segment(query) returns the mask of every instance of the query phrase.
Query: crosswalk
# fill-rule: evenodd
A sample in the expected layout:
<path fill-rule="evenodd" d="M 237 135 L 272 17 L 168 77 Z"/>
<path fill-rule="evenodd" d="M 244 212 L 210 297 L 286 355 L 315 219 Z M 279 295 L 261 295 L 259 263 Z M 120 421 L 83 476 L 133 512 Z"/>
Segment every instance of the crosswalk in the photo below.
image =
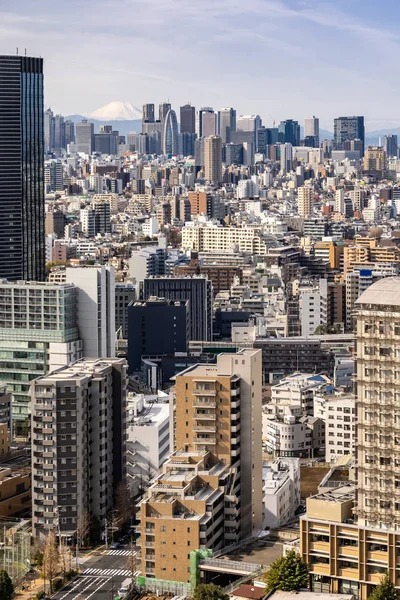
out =
<path fill-rule="evenodd" d="M 131 555 L 131 551 L 129 550 L 111 550 L 106 554 L 109 555 L 130 556 Z M 136 552 L 132 552 L 133 556 L 134 556 L 138 553 Z"/>
<path fill-rule="evenodd" d="M 132 571 L 125 569 L 100 569 L 90 568 L 85 570 L 82 574 L 84 576 L 105 576 L 109 577 L 118 576 L 122 576 L 127 577 L 132 575 Z M 133 574 L 136 576 L 140 574 L 140 571 L 138 571 Z"/>

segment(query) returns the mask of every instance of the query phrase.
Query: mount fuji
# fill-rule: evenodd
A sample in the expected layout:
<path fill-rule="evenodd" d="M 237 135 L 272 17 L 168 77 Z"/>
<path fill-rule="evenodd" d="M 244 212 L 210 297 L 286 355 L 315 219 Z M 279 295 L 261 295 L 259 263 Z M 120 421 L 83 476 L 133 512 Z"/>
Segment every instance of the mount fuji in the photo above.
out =
<path fill-rule="evenodd" d="M 91 119 L 105 121 L 127 121 L 138 120 L 142 118 L 142 112 L 127 101 L 114 101 L 96 110 L 89 115 L 88 115 Z"/>

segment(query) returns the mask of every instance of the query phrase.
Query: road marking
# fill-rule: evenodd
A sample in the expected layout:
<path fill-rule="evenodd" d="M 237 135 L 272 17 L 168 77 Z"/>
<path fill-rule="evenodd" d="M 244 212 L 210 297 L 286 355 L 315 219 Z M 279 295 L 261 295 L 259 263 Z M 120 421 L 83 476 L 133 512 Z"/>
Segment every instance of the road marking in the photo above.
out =
<path fill-rule="evenodd" d="M 74 586 L 64 594 L 59 600 L 62 600 L 67 597 L 70 593 L 74 592 L 75 589 L 81 585 L 87 583 L 89 579 L 93 581 L 90 581 L 93 583 L 97 578 L 89 576 L 82 578 L 80 576 Z"/>
<path fill-rule="evenodd" d="M 84 599 L 87 600 L 90 598 L 102 588 L 107 583 L 111 580 L 111 576 L 110 578 L 104 580 L 104 582 L 100 585 L 90 594 Z"/>
<path fill-rule="evenodd" d="M 110 576 L 127 576 L 131 574 L 131 570 L 121 569 L 99 569 L 89 568 L 91 569 L 86 569 L 83 573 L 83 575 L 87 575 Z"/>
<path fill-rule="evenodd" d="M 113 555 L 126 556 L 130 556 L 131 554 L 134 556 L 138 553 L 136 552 L 131 553 L 131 551 L 129 550 L 110 550 L 107 555 Z"/>

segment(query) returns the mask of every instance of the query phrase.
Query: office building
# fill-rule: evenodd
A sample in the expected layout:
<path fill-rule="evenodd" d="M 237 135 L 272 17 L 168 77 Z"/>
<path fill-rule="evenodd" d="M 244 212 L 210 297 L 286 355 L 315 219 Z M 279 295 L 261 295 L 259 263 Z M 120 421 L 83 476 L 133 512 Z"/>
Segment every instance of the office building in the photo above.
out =
<path fill-rule="evenodd" d="M 103 522 L 112 507 L 113 495 L 124 474 L 124 459 L 123 450 L 126 391 L 126 368 L 125 359 L 86 359 L 38 378 L 32 384 L 31 390 L 32 418 L 31 438 L 32 442 L 32 479 L 34 483 L 32 491 L 32 529 L 34 538 L 43 538 L 51 531 L 59 532 L 62 538 L 76 538 L 84 514 L 89 521 Z"/>
<path fill-rule="evenodd" d="M 243 164 L 243 143 L 235 143 L 231 142 L 226 144 L 225 149 L 225 161 L 224 161 L 226 165 L 239 165 Z"/>
<path fill-rule="evenodd" d="M 325 421 L 326 440 L 325 459 L 326 463 L 334 463 L 340 459 L 343 455 L 349 455 L 354 456 L 355 450 L 356 426 L 356 399 L 354 395 L 350 394 L 345 394 L 332 389 L 333 393 L 328 394 L 314 395 L 314 415 L 321 418 Z"/>
<path fill-rule="evenodd" d="M 212 135 L 204 139 L 204 169 L 206 182 L 219 183 L 222 181 L 222 141 L 220 136 Z"/>
<path fill-rule="evenodd" d="M 138 297 L 141 296 L 144 279 L 150 276 L 166 275 L 166 267 L 165 262 L 167 257 L 165 249 L 158 247 L 150 246 L 132 252 L 129 261 L 129 275 L 130 279 L 135 280 L 138 290 Z"/>
<path fill-rule="evenodd" d="M 383 148 L 378 146 L 368 146 L 365 152 L 364 161 L 364 171 L 371 172 L 381 172 L 385 170 L 386 166 L 386 154 Z"/>
<path fill-rule="evenodd" d="M 189 300 L 170 300 L 150 296 L 147 301 L 139 302 L 133 302 L 128 308 L 128 361 L 130 373 L 140 370 L 142 357 L 152 355 L 168 355 L 177 352 L 187 352 L 190 332 L 190 315 Z M 162 322 L 163 335 L 160 335 L 160 326 Z"/>
<path fill-rule="evenodd" d="M 397 157 L 398 155 L 398 136 L 393 134 L 389 135 L 384 136 L 384 150 L 386 154 L 387 157 Z"/>
<path fill-rule="evenodd" d="M 313 211 L 313 204 L 314 192 L 313 188 L 309 185 L 305 185 L 298 188 L 298 212 L 299 216 L 304 217 L 308 217 L 312 215 Z"/>
<path fill-rule="evenodd" d="M 44 149 L 45 153 L 49 153 L 53 151 L 54 145 L 54 115 L 50 107 L 44 113 Z"/>
<path fill-rule="evenodd" d="M 177 119 L 175 111 L 170 109 L 166 115 L 163 124 L 163 137 L 162 141 L 163 151 L 164 154 L 178 154 L 178 126 Z"/>
<path fill-rule="evenodd" d="M 142 117 L 142 121 L 145 122 L 154 122 L 155 118 L 155 113 L 154 104 L 143 104 Z"/>
<path fill-rule="evenodd" d="M 159 104 L 159 120 L 161 123 L 163 125 L 168 113 L 171 109 L 171 104 L 168 102 L 163 102 Z"/>
<path fill-rule="evenodd" d="M 148 490 L 147 496 L 140 504 L 140 525 L 142 553 L 142 572 L 145 577 L 186 582 L 190 581 L 190 553 L 192 549 L 219 549 L 252 535 L 262 527 L 262 459 L 261 434 L 261 354 L 253 350 L 244 350 L 236 354 L 219 354 L 216 365 L 194 365 L 176 376 L 176 451 L 163 466 L 163 470 Z"/>
<path fill-rule="evenodd" d="M 69 144 L 74 143 L 75 143 L 75 125 L 73 121 L 68 119 L 64 122 L 65 138 L 65 148 L 67 149 Z"/>
<path fill-rule="evenodd" d="M 293 148 L 291 143 L 285 143 L 280 145 L 280 165 L 281 171 L 285 174 L 290 172 L 293 168 L 292 153 L 293 155 Z"/>
<path fill-rule="evenodd" d="M 164 298 L 175 301 L 185 300 L 189 300 L 190 318 L 190 325 L 189 340 L 212 340 L 212 320 L 213 292 L 212 283 L 205 276 L 183 277 L 175 277 L 149 276 L 144 281 L 144 289 L 143 296 L 146 301 L 151 297 Z"/>
<path fill-rule="evenodd" d="M 180 107 L 180 133 L 196 134 L 195 123 L 195 107 L 188 104 Z"/>
<path fill-rule="evenodd" d="M 259 115 L 240 115 L 236 120 L 236 132 L 252 132 L 253 136 L 249 139 L 241 139 L 235 135 L 236 136 L 231 136 L 231 142 L 241 142 L 246 141 L 253 142 L 256 149 L 258 146 L 258 132 L 262 125 L 261 119 Z"/>
<path fill-rule="evenodd" d="M 230 108 L 224 108 L 218 111 L 218 123 L 217 134 L 222 138 L 222 143 L 226 144 L 231 142 L 231 133 L 236 131 L 236 109 Z"/>
<path fill-rule="evenodd" d="M 76 138 L 77 152 L 81 152 L 90 156 L 94 150 L 94 124 L 89 122 L 84 118 L 81 123 L 76 123 Z"/>
<path fill-rule="evenodd" d="M 0 163 L 0 278 L 11 280 L 32 280 L 41 281 L 45 280 L 44 187 L 44 119 L 43 96 L 43 59 L 24 56 L 0 56 L 0 154 L 1 158 Z"/>
<path fill-rule="evenodd" d="M 88 358 L 106 357 L 112 359 L 115 355 L 115 275 L 113 266 L 103 266 L 101 267 L 75 267 L 66 269 L 66 282 L 74 285 L 78 288 L 77 301 L 77 322 L 80 336 L 83 341 L 83 355 Z"/>
<path fill-rule="evenodd" d="M 128 305 L 136 300 L 136 287 L 130 283 L 120 283 L 116 282 L 115 287 L 115 325 L 117 337 L 121 337 L 126 340 L 128 337 Z"/>
<path fill-rule="evenodd" d="M 65 150 L 65 128 L 64 117 L 58 113 L 54 118 L 54 144 L 53 151 L 59 155 L 64 148 Z"/>
<path fill-rule="evenodd" d="M 170 453 L 170 410 L 168 394 L 159 391 L 157 395 L 135 394 L 131 392 L 127 394 L 126 409 L 126 439 L 125 443 L 126 465 L 126 480 L 131 492 L 134 497 L 142 496 L 153 478 L 159 471 L 163 464 L 167 460 Z"/>
<path fill-rule="evenodd" d="M 312 146 L 319 149 L 319 118 L 314 116 L 312 117 L 304 119 L 304 136 L 305 140 L 309 139 L 313 139 L 316 143 Z"/>
<path fill-rule="evenodd" d="M 95 222 L 95 235 L 99 234 L 103 235 L 111 232 L 111 228 L 110 213 L 111 212 L 110 201 L 106 199 L 103 200 L 101 195 L 95 197 L 92 204 L 94 212 Z"/>
<path fill-rule="evenodd" d="M 57 160 L 51 160 L 45 162 L 44 169 L 44 175 L 45 189 L 46 193 L 60 191 L 64 191 L 63 178 L 63 166 L 61 162 Z"/>
<path fill-rule="evenodd" d="M 45 222 L 45 234 L 48 235 L 55 234 L 59 238 L 64 238 L 65 216 L 63 212 L 58 210 L 53 210 L 46 213 Z"/>
<path fill-rule="evenodd" d="M 352 149 L 348 147 L 346 149 L 346 143 L 357 140 L 360 140 L 360 146 L 361 158 L 364 154 L 365 137 L 364 116 L 354 116 L 352 117 L 339 117 L 334 120 L 334 150 L 341 150 Z"/>
<path fill-rule="evenodd" d="M 300 504 L 300 460 L 297 458 L 279 458 L 271 462 L 264 463 L 262 471 L 263 483 L 263 529 L 274 529 L 285 526 L 295 515 L 295 513 Z"/>
<path fill-rule="evenodd" d="M 198 118 L 198 124 L 196 132 L 199 138 L 204 137 L 208 137 L 216 134 L 216 115 L 212 107 L 203 107 L 199 109 Z"/>
<path fill-rule="evenodd" d="M 178 134 L 178 154 L 181 156 L 194 156 L 195 152 L 195 144 L 196 134 L 188 133 L 182 133 L 182 132 Z"/>
<path fill-rule="evenodd" d="M 300 142 L 300 126 L 298 122 L 291 119 L 280 122 L 278 127 L 279 141 L 282 143 L 289 143 L 293 146 L 299 146 Z"/>

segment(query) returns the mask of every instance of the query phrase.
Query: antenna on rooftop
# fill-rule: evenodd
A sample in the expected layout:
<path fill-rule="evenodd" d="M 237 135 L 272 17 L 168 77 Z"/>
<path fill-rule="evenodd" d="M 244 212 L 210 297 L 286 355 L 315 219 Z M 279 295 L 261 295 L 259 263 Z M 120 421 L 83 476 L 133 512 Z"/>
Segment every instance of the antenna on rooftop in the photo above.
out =
<path fill-rule="evenodd" d="M 27 56 L 27 50 L 25 47 L 25 56 Z"/>
<path fill-rule="evenodd" d="M 18 53 L 19 51 L 17 46 L 16 50 L 16 54 L 18 57 Z"/>

